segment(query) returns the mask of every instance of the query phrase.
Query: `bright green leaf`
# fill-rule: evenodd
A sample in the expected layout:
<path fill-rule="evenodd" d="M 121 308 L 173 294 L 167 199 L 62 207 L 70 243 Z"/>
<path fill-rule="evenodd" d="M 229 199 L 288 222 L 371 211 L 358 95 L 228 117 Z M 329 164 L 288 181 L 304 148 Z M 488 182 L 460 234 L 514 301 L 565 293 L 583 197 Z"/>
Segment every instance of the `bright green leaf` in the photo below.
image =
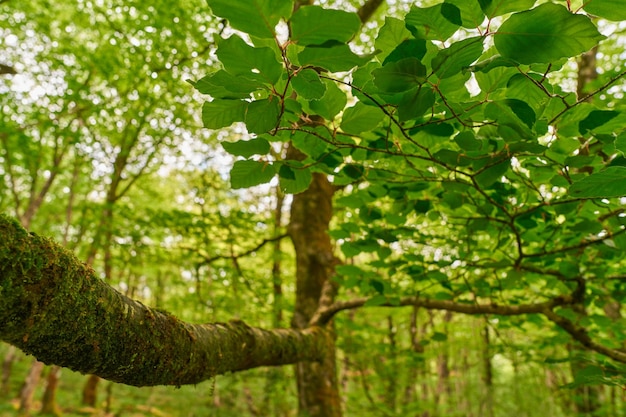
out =
<path fill-rule="evenodd" d="M 301 45 L 318 45 L 323 44 L 329 41 L 337 41 L 342 43 L 346 43 L 353 38 L 353 37 L 360 28 L 361 22 L 356 14 L 340 10 L 327 9 L 317 6 L 302 6 L 295 12 L 290 21 L 291 35 L 291 40 Z"/>
<path fill-rule="evenodd" d="M 614 21 L 621 21 L 626 20 L 626 10 L 624 0 L 588 0 L 584 2 L 583 7 L 585 11 L 593 15 Z"/>
<path fill-rule="evenodd" d="M 227 142 L 225 141 L 221 142 L 222 147 L 230 154 L 236 156 L 242 156 L 247 158 L 253 155 L 266 155 L 270 150 L 270 144 L 266 139 L 260 138 L 254 138 L 249 140 L 242 140 L 234 142 Z"/>
<path fill-rule="evenodd" d="M 215 98 L 228 98 L 226 99 L 240 98 L 240 99 L 249 97 L 251 93 L 264 87 L 262 83 L 239 76 L 235 76 L 223 70 L 220 70 L 212 74 L 204 77 L 197 81 L 194 86 L 200 93 L 209 95 Z"/>
<path fill-rule="evenodd" d="M 569 189 L 569 193 L 574 197 L 585 198 L 601 198 L 622 197 L 626 196 L 626 167 L 618 166 L 609 167 L 603 171 L 592 174 L 572 184 Z"/>
<path fill-rule="evenodd" d="M 491 18 L 505 14 L 530 9 L 535 4 L 536 0 L 477 0 L 481 8 L 488 17 Z"/>
<path fill-rule="evenodd" d="M 245 116 L 245 123 L 249 133 L 255 133 L 259 134 L 268 132 L 277 126 L 280 113 L 280 105 L 277 98 L 274 97 L 269 99 L 262 99 L 249 103 Z"/>
<path fill-rule="evenodd" d="M 236 189 L 241 188 L 246 188 L 269 182 L 275 174 L 275 170 L 274 166 L 266 162 L 249 160 L 235 161 L 230 173 L 230 181 L 232 188 Z"/>
<path fill-rule="evenodd" d="M 385 17 L 385 22 L 379 31 L 375 41 L 375 48 L 381 51 L 377 56 L 380 61 L 385 60 L 390 53 L 399 45 L 410 38 L 412 34 L 407 30 L 403 21 L 399 19 L 391 17 Z"/>
<path fill-rule="evenodd" d="M 211 129 L 218 129 L 230 126 L 233 122 L 243 122 L 247 103 L 239 100 L 223 100 L 219 99 L 208 102 L 204 102 L 202 110 L 202 118 L 204 127 Z"/>
<path fill-rule="evenodd" d="M 496 48 L 505 57 L 513 59 L 523 64 L 540 63 L 549 63 L 564 57 L 572 57 L 580 54 L 590 49 L 604 38 L 598 31 L 595 25 L 585 16 L 571 13 L 563 6 L 552 3 L 545 3 L 531 10 L 514 14 L 501 25 L 494 38 Z"/>
<path fill-rule="evenodd" d="M 310 169 L 302 166 L 298 161 L 289 161 L 290 165 L 282 164 L 278 172 L 280 187 L 284 193 L 295 194 L 305 191 L 309 186 L 312 180 L 312 175 Z"/>
<path fill-rule="evenodd" d="M 370 57 L 362 57 L 355 54 L 348 45 L 344 44 L 331 43 L 331 44 L 316 46 L 309 46 L 305 48 L 297 55 L 301 65 L 310 65 L 322 68 L 331 72 L 337 72 L 348 71 L 356 66 L 360 66 L 368 61 Z"/>
<path fill-rule="evenodd" d="M 440 51 L 433 59 L 431 65 L 433 69 L 440 79 L 446 78 L 455 75 L 469 66 L 480 57 L 483 51 L 483 37 L 473 37 L 454 43 L 449 47 Z"/>
<path fill-rule="evenodd" d="M 280 19 L 289 17 L 293 8 L 293 0 L 239 0 L 235 1 L 229 0 L 206 0 L 213 13 L 217 16 L 227 19 L 232 27 L 236 29 L 254 36 L 262 38 L 273 38 L 275 35 L 275 28 Z"/>
<path fill-rule="evenodd" d="M 220 41 L 216 53 L 219 59 L 226 71 L 235 76 L 243 76 L 251 80 L 255 80 L 270 84 L 275 84 L 280 78 L 283 72 L 282 64 L 278 60 L 273 50 L 266 47 L 259 48 L 250 46 L 242 39 L 238 36 L 234 35 L 226 39 Z"/>
<path fill-rule="evenodd" d="M 625 131 L 620 134 L 619 134 L 615 140 L 615 145 L 616 149 L 620 151 L 623 155 L 626 155 L 626 131 Z"/>
<path fill-rule="evenodd" d="M 292 78 L 291 82 L 294 89 L 301 97 L 308 100 L 315 99 L 321 99 L 326 91 L 326 85 L 321 80 L 316 71 L 312 69 L 305 69 L 299 72 L 298 72 L 296 76 Z"/>
<path fill-rule="evenodd" d="M 311 110 L 317 114 L 328 120 L 332 120 L 346 106 L 347 100 L 346 94 L 332 81 L 324 79 L 323 81 L 326 86 L 326 92 L 320 100 L 313 100 L 308 103 Z"/>
<path fill-rule="evenodd" d="M 479 0 L 445 0 L 444 4 L 448 3 L 454 5 L 459 9 L 461 17 L 461 25 L 466 28 L 475 28 L 479 26 L 483 22 L 485 18 L 484 14 L 479 6 Z"/>
<path fill-rule="evenodd" d="M 426 79 L 426 67 L 416 58 L 410 57 L 395 62 L 391 62 L 378 69 L 374 70 L 372 74 L 374 78 L 374 83 L 381 91 L 393 93 L 406 91 L 411 89 L 424 83 Z"/>
<path fill-rule="evenodd" d="M 442 11 L 443 4 L 440 4 L 426 8 L 420 8 L 416 6 L 412 6 L 405 18 L 405 22 L 407 27 L 413 34 L 416 38 L 427 39 L 433 39 L 442 41 L 447 39 L 456 32 L 460 25 L 460 22 L 454 23 L 449 20 L 450 14 L 450 7 L 457 7 L 446 2 L 448 11 L 445 15 Z"/>
<path fill-rule="evenodd" d="M 377 127 L 384 118 L 384 113 L 379 108 L 366 105 L 358 101 L 354 106 L 345 109 L 340 126 L 343 131 L 347 133 L 358 134 L 366 131 L 370 131 Z"/>

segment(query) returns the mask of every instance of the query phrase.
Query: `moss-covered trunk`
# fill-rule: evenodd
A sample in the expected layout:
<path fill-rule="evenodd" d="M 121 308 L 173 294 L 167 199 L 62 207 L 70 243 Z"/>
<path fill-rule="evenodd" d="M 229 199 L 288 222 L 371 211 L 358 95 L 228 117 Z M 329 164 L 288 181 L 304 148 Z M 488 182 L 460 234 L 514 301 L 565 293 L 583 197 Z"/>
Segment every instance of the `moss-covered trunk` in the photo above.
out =
<path fill-rule="evenodd" d="M 329 336 L 324 328 L 265 330 L 251 327 L 240 321 L 199 325 L 186 323 L 169 314 L 152 309 L 121 294 L 96 277 L 93 271 L 60 245 L 28 232 L 14 219 L 0 215 L 0 339 L 16 346 L 46 363 L 59 365 L 84 373 L 92 373 L 110 380 L 136 386 L 194 384 L 223 373 L 243 370 L 261 366 L 293 364 L 302 361 L 320 361 L 325 359 Z"/>

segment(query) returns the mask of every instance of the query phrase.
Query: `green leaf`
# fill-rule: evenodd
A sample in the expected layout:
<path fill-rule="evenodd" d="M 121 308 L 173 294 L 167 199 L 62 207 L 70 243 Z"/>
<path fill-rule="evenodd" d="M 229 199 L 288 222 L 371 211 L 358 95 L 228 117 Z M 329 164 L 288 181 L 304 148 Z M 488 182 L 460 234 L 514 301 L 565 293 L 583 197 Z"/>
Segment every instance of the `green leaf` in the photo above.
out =
<path fill-rule="evenodd" d="M 605 124 L 620 114 L 621 113 L 616 111 L 600 110 L 592 110 L 587 116 L 587 117 L 579 122 L 579 132 L 584 135 L 584 134 L 597 128 Z"/>
<path fill-rule="evenodd" d="M 260 138 L 255 138 L 248 140 L 241 140 L 234 142 L 227 142 L 225 141 L 221 142 L 222 147 L 230 154 L 236 156 L 242 156 L 247 158 L 253 155 L 264 155 L 270 152 L 270 144 L 266 139 Z"/>
<path fill-rule="evenodd" d="M 403 94 L 402 98 L 398 104 L 398 114 L 399 120 L 403 122 L 408 120 L 415 119 L 421 116 L 435 104 L 435 94 L 430 86 L 426 85 L 421 85 Z"/>
<path fill-rule="evenodd" d="M 426 67 L 416 58 L 410 57 L 397 61 L 388 63 L 381 68 L 375 69 L 372 73 L 374 79 L 374 83 L 381 91 L 393 93 L 406 91 L 422 84 L 426 81 Z"/>
<path fill-rule="evenodd" d="M 441 50 L 433 59 L 431 65 L 437 76 L 441 79 L 455 75 L 463 69 L 468 67 L 481 56 L 483 49 L 483 37 L 473 37 L 454 43 L 448 48 Z"/>
<path fill-rule="evenodd" d="M 461 17 L 461 25 L 466 28 L 475 28 L 481 25 L 485 18 L 485 16 L 483 12 L 479 6 L 479 0 L 445 0 L 444 4 L 451 4 L 455 6 L 459 9 Z"/>
<path fill-rule="evenodd" d="M 288 161 L 290 165 L 282 164 L 278 173 L 279 177 L 280 187 L 284 193 L 296 194 L 305 191 L 309 186 L 312 180 L 312 175 L 310 169 L 302 166 L 301 162 L 295 161 Z"/>
<path fill-rule="evenodd" d="M 324 79 L 323 81 L 326 87 L 326 92 L 320 100 L 313 100 L 308 103 L 310 109 L 318 115 L 328 120 L 333 120 L 338 113 L 343 110 L 347 102 L 347 98 L 345 92 L 340 89 L 334 82 Z"/>
<path fill-rule="evenodd" d="M 262 38 L 274 38 L 275 34 L 275 28 L 281 18 L 289 18 L 293 9 L 293 0 L 239 0 L 235 1 L 229 0 L 206 0 L 213 13 L 217 16 L 227 19 L 232 27 L 236 29 L 254 36 Z"/>
<path fill-rule="evenodd" d="M 531 10 L 514 14 L 501 25 L 494 38 L 495 45 L 502 56 L 513 59 L 523 64 L 540 63 L 550 63 L 564 57 L 572 57 L 589 50 L 604 38 L 588 17 L 571 13 L 563 6 L 551 3 L 545 3 Z"/>
<path fill-rule="evenodd" d="M 340 10 L 325 9 L 319 6 L 302 6 L 295 12 L 290 21 L 291 35 L 291 40 L 301 45 L 319 45 L 331 41 L 337 41 L 342 43 L 346 43 L 351 40 L 360 28 L 361 24 L 359 18 L 355 13 L 351 13 Z"/>
<path fill-rule="evenodd" d="M 340 126 L 343 131 L 347 133 L 358 134 L 365 131 L 370 131 L 377 127 L 384 118 L 384 113 L 379 108 L 366 105 L 358 101 L 354 106 L 345 109 Z"/>
<path fill-rule="evenodd" d="M 434 341 L 440 342 L 444 342 L 448 340 L 447 334 L 439 332 L 434 332 L 432 336 L 431 335 L 431 340 Z"/>
<path fill-rule="evenodd" d="M 422 39 L 407 39 L 398 45 L 384 60 L 383 65 L 385 65 L 390 62 L 398 61 L 405 58 L 410 57 L 416 58 L 421 60 L 425 55 L 427 51 L 426 41 Z"/>
<path fill-rule="evenodd" d="M 276 97 L 272 97 L 269 99 L 262 99 L 249 103 L 245 116 L 245 123 L 249 133 L 255 133 L 259 134 L 268 132 L 277 126 L 280 113 L 280 106 L 279 101 Z"/>
<path fill-rule="evenodd" d="M 475 176 L 475 180 L 480 187 L 484 189 L 489 187 L 500 180 L 510 167 L 510 161 L 506 159 L 493 165 L 487 168 L 480 172 Z"/>
<path fill-rule="evenodd" d="M 326 91 L 326 86 L 322 81 L 316 71 L 312 69 L 305 69 L 299 72 L 298 72 L 296 76 L 292 78 L 291 82 L 294 89 L 301 97 L 308 100 L 313 99 L 321 99 Z"/>
<path fill-rule="evenodd" d="M 473 131 L 464 131 L 459 133 L 459 134 L 455 136 L 454 140 L 461 149 L 468 151 L 474 151 L 482 149 L 482 141 L 476 139 L 475 135 Z"/>
<path fill-rule="evenodd" d="M 230 179 L 231 187 L 235 189 L 252 187 L 253 186 L 269 182 L 275 174 L 275 170 L 274 166 L 266 162 L 249 160 L 235 161 L 230 173 Z"/>
<path fill-rule="evenodd" d="M 386 296 L 381 294 L 379 294 L 374 296 L 367 300 L 364 304 L 364 306 L 379 306 L 387 304 L 388 300 Z"/>
<path fill-rule="evenodd" d="M 347 44 L 340 44 L 332 43 L 316 46 L 306 46 L 298 55 L 299 63 L 304 66 L 308 65 L 320 67 L 331 72 L 337 72 L 348 71 L 357 66 L 365 64 L 369 59 L 369 57 L 362 57 L 355 54 Z"/>
<path fill-rule="evenodd" d="M 230 99 L 239 98 L 247 98 L 253 92 L 264 87 L 262 83 L 242 77 L 235 76 L 223 70 L 220 70 L 212 74 L 205 76 L 192 85 L 202 94 L 207 94 L 215 98 L 226 98 Z"/>
<path fill-rule="evenodd" d="M 379 31 L 374 44 L 376 49 L 381 51 L 377 56 L 379 60 L 383 61 L 396 47 L 411 37 L 411 33 L 406 28 L 403 20 L 391 17 L 385 17 L 385 22 Z"/>
<path fill-rule="evenodd" d="M 583 7 L 587 13 L 597 16 L 607 19 L 607 20 L 618 21 L 626 20 L 626 9 L 623 0 L 593 0 L 584 2 Z"/>
<path fill-rule="evenodd" d="M 283 72 L 282 64 L 278 61 L 276 55 L 273 50 L 267 47 L 263 47 L 259 48 L 250 46 L 242 39 L 238 36 L 234 35 L 226 39 L 220 41 L 216 53 L 225 70 L 235 76 L 243 76 L 250 80 L 254 80 L 270 84 L 275 84 L 280 78 Z"/>
<path fill-rule="evenodd" d="M 420 8 L 416 6 L 412 6 L 405 18 L 405 22 L 407 27 L 416 38 L 427 39 L 433 39 L 442 41 L 447 40 L 450 36 L 456 32 L 460 25 L 458 21 L 455 23 L 448 19 L 452 16 L 450 9 L 457 7 L 446 2 L 447 6 L 442 11 L 443 3 L 438 5 L 426 8 Z"/>
<path fill-rule="evenodd" d="M 202 110 L 202 118 L 204 127 L 211 129 L 218 129 L 230 126 L 233 122 L 239 122 L 244 120 L 247 103 L 239 100 L 225 100 L 220 99 L 204 103 Z"/>
<path fill-rule="evenodd" d="M 618 166 L 614 166 L 597 173 L 592 174 L 572 184 L 569 189 L 570 195 L 581 198 L 601 198 L 622 197 L 626 196 L 626 167 Z"/>
<path fill-rule="evenodd" d="M 497 123 L 499 135 L 508 142 L 515 142 L 521 139 L 531 140 L 534 136 L 530 128 L 527 123 L 534 122 L 534 111 L 526 104 L 519 100 L 511 99 L 496 101 L 488 103 L 484 112 L 487 117 L 491 118 Z M 520 115 L 525 118 L 523 120 Z"/>
<path fill-rule="evenodd" d="M 489 18 L 502 15 L 508 13 L 530 9 L 536 2 L 536 0 L 478 0 L 480 7 Z"/>
<path fill-rule="evenodd" d="M 616 149 L 622 153 L 624 155 L 626 155 L 626 131 L 618 135 L 616 139 L 615 140 L 615 145 Z"/>

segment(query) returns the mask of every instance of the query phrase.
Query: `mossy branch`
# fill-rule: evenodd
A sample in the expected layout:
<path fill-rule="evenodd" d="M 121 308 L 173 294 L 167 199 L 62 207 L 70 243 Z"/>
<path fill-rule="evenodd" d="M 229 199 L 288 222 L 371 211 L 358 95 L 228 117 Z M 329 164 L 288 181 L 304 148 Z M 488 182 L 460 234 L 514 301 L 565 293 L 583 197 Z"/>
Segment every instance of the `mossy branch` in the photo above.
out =
<path fill-rule="evenodd" d="M 58 365 L 125 384 L 138 386 L 195 384 L 219 374 L 263 366 L 292 364 L 302 361 L 318 361 L 323 359 L 329 337 L 325 329 L 318 326 L 300 330 L 284 329 L 265 330 L 251 327 L 241 321 L 207 324 L 188 324 L 169 314 L 152 309 L 123 295 L 95 276 L 94 271 L 78 260 L 73 254 L 51 240 L 29 233 L 14 219 L 0 215 L 0 339 L 14 345 L 45 363 Z"/>

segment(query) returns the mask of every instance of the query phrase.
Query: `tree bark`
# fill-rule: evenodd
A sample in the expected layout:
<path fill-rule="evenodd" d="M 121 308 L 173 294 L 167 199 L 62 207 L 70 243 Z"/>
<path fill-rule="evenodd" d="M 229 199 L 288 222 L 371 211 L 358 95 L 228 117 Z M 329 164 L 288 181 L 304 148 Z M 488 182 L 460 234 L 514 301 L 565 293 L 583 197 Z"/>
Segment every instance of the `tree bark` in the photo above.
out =
<path fill-rule="evenodd" d="M 207 324 L 191 324 L 183 322 L 170 314 L 149 308 L 121 294 L 95 276 L 93 271 L 60 245 L 28 232 L 14 219 L 0 215 L 0 339 L 16 346 L 46 363 L 67 367 L 76 371 L 95 374 L 109 380 L 135 386 L 195 384 L 219 374 L 263 366 L 292 364 L 304 361 L 327 361 L 335 355 L 328 353 L 332 342 L 329 332 L 321 327 L 266 330 L 251 327 L 241 321 Z"/>
<path fill-rule="evenodd" d="M 320 306 L 324 288 L 331 290 L 326 295 L 332 302 L 332 288 L 329 284 L 335 261 L 331 241 L 327 232 L 332 215 L 332 198 L 335 190 L 324 174 L 315 173 L 309 188 L 305 192 L 295 195 L 292 201 L 289 234 L 293 242 L 296 254 L 296 300 L 292 326 L 297 329 L 304 329 L 309 326 L 309 322 Z M 342 413 L 336 371 L 334 338 L 329 338 L 324 362 L 297 363 L 296 369 L 299 403 L 299 415 L 310 417 L 340 417 Z M 289 156 L 295 160 L 298 156 L 298 152 L 292 147 Z"/>

